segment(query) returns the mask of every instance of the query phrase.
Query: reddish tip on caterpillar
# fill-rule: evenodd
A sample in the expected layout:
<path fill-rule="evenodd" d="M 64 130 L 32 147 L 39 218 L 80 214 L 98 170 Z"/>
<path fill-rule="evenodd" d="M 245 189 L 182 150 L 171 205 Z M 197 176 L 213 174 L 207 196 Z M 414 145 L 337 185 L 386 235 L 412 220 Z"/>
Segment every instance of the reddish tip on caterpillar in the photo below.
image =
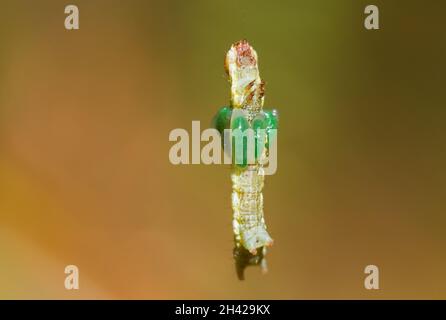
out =
<path fill-rule="evenodd" d="M 229 66 L 228 55 L 233 49 L 233 53 L 234 60 L 233 60 L 236 64 L 238 68 L 248 66 L 256 66 L 257 63 L 255 51 L 248 42 L 249 41 L 245 40 L 240 40 L 234 43 L 229 51 L 225 57 L 224 64 L 225 71 L 229 76 Z"/>
<path fill-rule="evenodd" d="M 237 62 L 238 66 L 253 66 L 257 64 L 255 57 L 253 53 L 253 49 L 250 45 L 247 40 L 244 39 L 237 42 L 232 45 L 236 48 L 237 56 Z"/>

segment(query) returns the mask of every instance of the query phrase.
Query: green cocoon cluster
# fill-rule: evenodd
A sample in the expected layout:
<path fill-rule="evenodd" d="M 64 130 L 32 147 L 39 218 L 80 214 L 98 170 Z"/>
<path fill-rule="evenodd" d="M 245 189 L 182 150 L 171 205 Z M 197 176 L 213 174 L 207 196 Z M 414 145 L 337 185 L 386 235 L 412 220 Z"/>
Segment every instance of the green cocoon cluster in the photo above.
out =
<path fill-rule="evenodd" d="M 251 127 L 254 132 L 254 149 L 255 161 L 257 161 L 262 154 L 264 147 L 269 148 L 269 141 L 271 137 L 270 129 L 277 129 L 278 125 L 278 118 L 276 112 L 273 110 L 265 110 L 257 115 L 252 121 L 250 126 L 245 114 L 241 109 L 234 110 L 231 107 L 225 106 L 218 111 L 213 120 L 213 127 L 217 129 L 222 137 L 224 137 L 224 130 L 229 128 L 233 130 L 239 129 L 243 133 L 247 129 Z M 232 140 L 232 161 L 235 166 L 241 169 L 245 168 L 248 164 L 248 156 L 247 152 L 248 146 L 248 140 L 246 136 L 244 136 L 242 145 L 243 159 L 238 159 L 240 163 L 236 163 L 235 158 L 241 151 L 236 149 L 235 136 Z M 257 143 L 259 141 L 265 140 L 265 133 L 268 137 L 265 144 Z M 263 133 L 259 130 L 265 130 Z"/>

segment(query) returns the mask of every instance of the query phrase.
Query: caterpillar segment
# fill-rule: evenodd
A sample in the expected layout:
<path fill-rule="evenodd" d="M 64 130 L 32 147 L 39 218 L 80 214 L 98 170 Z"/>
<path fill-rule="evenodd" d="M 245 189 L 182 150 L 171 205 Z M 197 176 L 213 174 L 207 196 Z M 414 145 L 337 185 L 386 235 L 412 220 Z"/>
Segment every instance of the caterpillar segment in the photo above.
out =
<path fill-rule="evenodd" d="M 262 167 L 258 165 L 251 165 L 243 170 L 238 170 L 234 169 L 231 175 L 233 187 L 232 198 L 233 220 L 233 229 L 235 237 L 236 245 L 241 245 L 252 254 L 257 254 L 257 249 L 263 247 L 273 245 L 273 240 L 267 231 L 263 213 L 263 196 L 262 191 L 264 183 L 264 175 Z"/>

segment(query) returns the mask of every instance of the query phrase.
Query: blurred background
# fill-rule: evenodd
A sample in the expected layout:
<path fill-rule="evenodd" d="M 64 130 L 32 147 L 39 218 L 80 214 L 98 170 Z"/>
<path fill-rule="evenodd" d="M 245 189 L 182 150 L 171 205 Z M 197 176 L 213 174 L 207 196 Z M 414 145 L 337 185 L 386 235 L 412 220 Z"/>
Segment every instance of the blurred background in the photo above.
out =
<path fill-rule="evenodd" d="M 446 171 L 445 80 L 446 28 L 444 22 L 445 4 L 439 1 L 372 1 L 380 10 L 380 31 L 367 31 L 363 26 L 367 1 L 355 0 L 329 1 L 232 1 L 152 1 L 76 0 L 80 13 L 80 30 L 66 31 L 64 7 L 73 2 L 0 0 L 0 298 L 115 299 L 303 299 L 446 298 Z M 257 266 L 246 269 L 246 281 L 237 280 L 232 252 L 230 167 L 213 165 L 172 165 L 169 161 L 169 132 L 176 127 L 191 130 L 191 120 L 201 120 L 203 130 L 209 124 L 215 112 L 229 101 L 229 88 L 222 61 L 232 42 L 247 38 L 259 54 L 261 76 L 266 82 L 265 107 L 279 109 L 280 121 L 277 174 L 265 177 L 265 218 L 276 244 L 268 253 L 269 274 L 263 276 Z M 364 267 L 373 263 L 380 268 L 380 290 L 364 290 Z M 71 263 L 80 269 L 80 290 L 66 291 L 64 268 Z"/>

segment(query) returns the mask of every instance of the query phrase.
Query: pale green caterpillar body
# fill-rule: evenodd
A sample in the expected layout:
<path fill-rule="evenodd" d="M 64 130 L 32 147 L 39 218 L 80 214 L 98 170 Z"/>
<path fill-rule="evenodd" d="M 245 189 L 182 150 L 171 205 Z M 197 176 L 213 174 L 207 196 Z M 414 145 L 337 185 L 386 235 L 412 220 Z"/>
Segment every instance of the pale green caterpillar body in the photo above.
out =
<path fill-rule="evenodd" d="M 245 129 L 249 127 L 256 129 L 277 129 L 277 112 L 263 110 L 264 94 L 264 83 L 260 78 L 258 67 L 258 58 L 256 52 L 245 39 L 232 45 L 226 56 L 225 63 L 225 68 L 229 76 L 229 81 L 231 85 L 231 106 L 222 108 L 214 118 L 216 128 L 222 133 L 223 129 Z M 237 247 L 243 247 L 253 255 L 257 254 L 258 249 L 273 245 L 273 240 L 267 230 L 263 210 L 263 196 L 262 191 L 264 184 L 264 176 L 263 163 L 268 151 L 268 137 L 265 141 L 265 148 L 256 149 L 256 159 L 254 163 L 233 164 L 231 176 L 232 184 L 233 231 Z"/>

